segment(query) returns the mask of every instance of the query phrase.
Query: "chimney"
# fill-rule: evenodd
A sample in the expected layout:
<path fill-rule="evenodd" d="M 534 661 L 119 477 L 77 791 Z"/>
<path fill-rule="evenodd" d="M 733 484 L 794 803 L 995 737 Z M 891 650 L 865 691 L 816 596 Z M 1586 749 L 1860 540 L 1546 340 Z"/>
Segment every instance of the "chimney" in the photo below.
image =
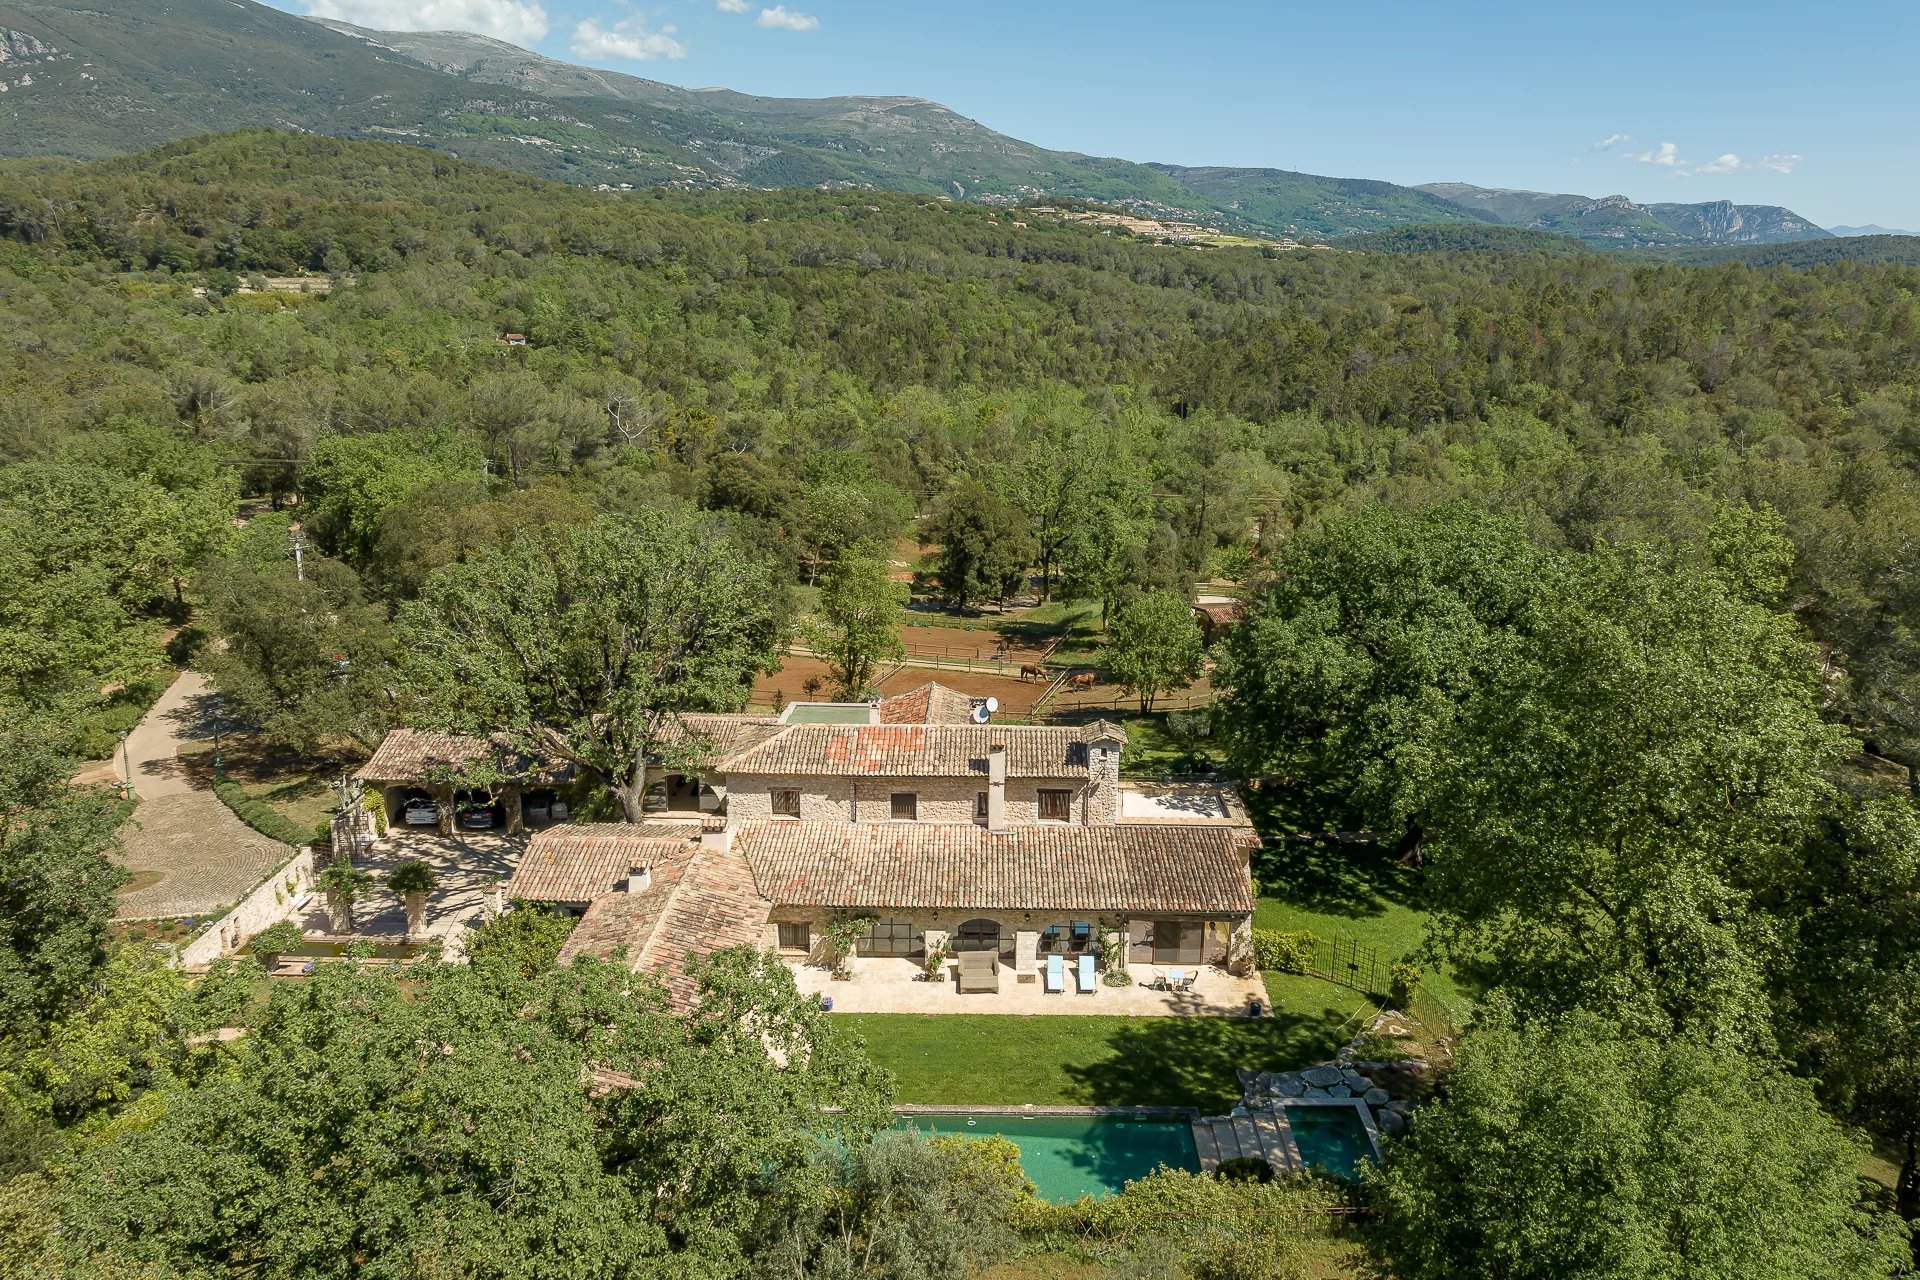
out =
<path fill-rule="evenodd" d="M 627 893 L 634 894 L 644 892 L 651 887 L 651 876 L 650 867 L 630 869 L 627 879 Z"/>
<path fill-rule="evenodd" d="M 1005 741 L 996 741 L 991 744 L 988 757 L 988 795 L 987 826 L 989 831 L 997 832 L 1007 830 L 1006 793 L 1007 771 L 1007 749 Z"/>

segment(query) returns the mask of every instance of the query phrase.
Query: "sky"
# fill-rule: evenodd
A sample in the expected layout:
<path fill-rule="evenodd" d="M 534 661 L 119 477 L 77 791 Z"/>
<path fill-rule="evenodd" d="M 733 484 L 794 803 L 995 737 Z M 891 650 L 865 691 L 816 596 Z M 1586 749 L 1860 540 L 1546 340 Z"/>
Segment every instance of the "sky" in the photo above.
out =
<path fill-rule="evenodd" d="M 1786 206 L 1822 225 L 1874 223 L 1920 231 L 1920 101 L 1910 86 L 1920 43 L 1920 4 L 1912 0 L 1830 0 L 1826 5 L 1622 0 L 1611 3 L 1432 3 L 1145 0 L 664 0 L 270 0 L 280 7 L 386 29 L 463 29 L 502 38 L 550 56 L 687 86 L 721 86 L 764 95 L 903 94 L 933 99 L 996 130 L 1043 146 L 1142 161 L 1259 166 L 1406 183 L 1448 181 L 1659 202 L 1719 200 Z"/>

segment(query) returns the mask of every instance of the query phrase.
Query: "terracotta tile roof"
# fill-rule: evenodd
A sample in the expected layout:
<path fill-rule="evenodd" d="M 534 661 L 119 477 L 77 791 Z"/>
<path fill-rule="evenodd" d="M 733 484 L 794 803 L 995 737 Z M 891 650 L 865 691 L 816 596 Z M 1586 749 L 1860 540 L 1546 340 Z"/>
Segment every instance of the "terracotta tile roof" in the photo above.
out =
<path fill-rule="evenodd" d="M 919 723 L 926 724 L 969 724 L 974 700 L 969 695 L 936 682 L 930 682 L 912 690 L 884 699 L 877 704 L 879 722 L 885 724 Z"/>
<path fill-rule="evenodd" d="M 793 725 L 769 740 L 740 750 L 719 763 L 730 774 L 829 776 L 959 777 L 986 776 L 989 747 L 998 741 L 1007 744 L 1009 777 L 1040 778 L 1084 778 L 1088 767 L 1086 744 L 1099 738 L 1089 735 L 1103 725 L 1111 738 L 1124 743 L 1124 733 L 1103 721 L 1083 728 L 1064 726 L 944 725 Z"/>
<path fill-rule="evenodd" d="M 559 954 L 563 964 L 582 954 L 605 958 L 623 950 L 631 968 L 656 973 L 666 985 L 676 1010 L 690 1007 L 698 991 L 688 969 L 691 958 L 731 947 L 759 947 L 771 905 L 758 894 L 750 868 L 740 853 L 695 847 L 691 857 L 672 864 L 655 864 L 649 886 L 638 893 L 614 890 L 594 899 Z"/>
<path fill-rule="evenodd" d="M 652 870 L 648 889 L 632 894 L 623 888 L 594 898 L 559 953 L 558 962 L 564 964 L 581 954 L 605 958 L 624 948 L 631 958 L 645 946 L 688 866 L 688 861 L 656 865 Z"/>
<path fill-rule="evenodd" d="M 581 824 L 551 828 L 535 833 L 505 888 L 506 897 L 530 901 L 566 903 L 591 902 L 625 885 L 629 870 L 639 867 L 655 868 L 686 864 L 695 849 L 691 824 L 615 824 Z"/>
<path fill-rule="evenodd" d="M 735 835 L 735 846 L 749 862 L 761 895 L 780 906 L 1009 910 L 1142 911 L 1244 915 L 1253 907 L 1245 857 L 1250 835 L 1229 827 L 1034 825 L 995 834 L 973 824 L 838 824 L 768 820 L 750 824 Z"/>
<path fill-rule="evenodd" d="M 752 872 L 745 858 L 737 851 L 703 848 L 681 877 L 671 899 L 645 945 L 634 959 L 635 967 L 656 972 L 668 986 L 675 1008 L 683 1010 L 694 1002 L 697 986 L 687 970 L 690 958 L 734 947 L 760 947 L 772 905 L 758 893 Z"/>
<path fill-rule="evenodd" d="M 537 763 L 502 740 L 402 728 L 389 731 L 370 760 L 354 774 L 360 780 L 376 783 L 401 783 L 421 781 L 436 773 L 462 769 L 495 758 L 513 775 L 533 774 Z"/>
<path fill-rule="evenodd" d="M 785 727 L 777 716 L 760 714 L 686 713 L 665 725 L 662 735 L 663 740 L 672 745 L 697 744 L 712 758 L 718 759 L 778 735 Z"/>

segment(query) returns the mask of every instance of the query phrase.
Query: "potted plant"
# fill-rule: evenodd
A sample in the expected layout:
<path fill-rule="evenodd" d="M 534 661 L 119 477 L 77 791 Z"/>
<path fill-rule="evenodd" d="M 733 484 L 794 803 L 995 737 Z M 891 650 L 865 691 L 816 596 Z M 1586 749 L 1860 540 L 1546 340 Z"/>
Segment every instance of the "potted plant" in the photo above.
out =
<path fill-rule="evenodd" d="M 943 946 L 930 946 L 927 951 L 926 962 L 926 977 L 929 982 L 944 982 L 946 977 L 946 962 L 949 956 Z"/>
<path fill-rule="evenodd" d="M 266 927 L 252 938 L 252 950 L 269 973 L 276 969 L 284 955 L 304 943 L 304 932 L 290 920 L 282 920 Z"/>
<path fill-rule="evenodd" d="M 371 875 L 342 859 L 329 864 L 315 879 L 315 886 L 326 894 L 335 933 L 349 936 L 354 930 L 353 906 L 356 899 L 372 881 Z"/>
<path fill-rule="evenodd" d="M 407 919 L 406 934 L 408 942 L 416 941 L 423 932 L 426 894 L 437 887 L 437 876 L 432 866 L 422 859 L 408 859 L 398 864 L 388 876 L 387 885 L 389 890 L 402 899 Z"/>

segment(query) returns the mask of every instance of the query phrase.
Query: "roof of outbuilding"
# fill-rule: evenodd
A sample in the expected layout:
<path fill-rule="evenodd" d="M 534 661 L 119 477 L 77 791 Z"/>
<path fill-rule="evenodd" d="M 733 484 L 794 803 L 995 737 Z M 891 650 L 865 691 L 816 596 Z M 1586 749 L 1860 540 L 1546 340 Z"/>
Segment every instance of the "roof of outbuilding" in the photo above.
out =
<path fill-rule="evenodd" d="M 535 833 L 504 890 L 510 899 L 560 903 L 589 903 L 625 885 L 629 871 L 641 868 L 661 869 L 685 865 L 697 846 L 697 830 L 690 824 L 607 824 L 564 825 Z"/>
<path fill-rule="evenodd" d="M 777 905 L 875 909 L 1141 911 L 1242 915 L 1253 908 L 1245 851 L 1253 839 L 1246 831 L 1227 827 L 1019 826 L 998 834 L 973 824 L 831 824 L 772 819 L 753 823 L 735 835 L 735 846 L 749 862 L 761 895 Z"/>
<path fill-rule="evenodd" d="M 541 770 L 539 764 L 501 738 L 485 738 L 469 735 L 402 728 L 389 731 L 372 757 L 354 774 L 357 779 L 374 783 L 406 783 L 426 780 L 437 774 L 455 773 L 492 760 L 509 776 L 529 776 Z"/>
<path fill-rule="evenodd" d="M 1061 778 L 1084 776 L 1088 765 L 1087 743 L 1104 740 L 1124 742 L 1125 734 L 1103 721 L 1086 727 L 914 724 L 844 725 L 794 725 L 765 742 L 747 747 L 719 761 L 719 767 L 729 774 L 828 776 L 954 777 L 986 776 L 989 750 L 996 742 L 1007 745 L 1008 777 Z M 1106 735 L 1091 733 L 1104 726 Z"/>

